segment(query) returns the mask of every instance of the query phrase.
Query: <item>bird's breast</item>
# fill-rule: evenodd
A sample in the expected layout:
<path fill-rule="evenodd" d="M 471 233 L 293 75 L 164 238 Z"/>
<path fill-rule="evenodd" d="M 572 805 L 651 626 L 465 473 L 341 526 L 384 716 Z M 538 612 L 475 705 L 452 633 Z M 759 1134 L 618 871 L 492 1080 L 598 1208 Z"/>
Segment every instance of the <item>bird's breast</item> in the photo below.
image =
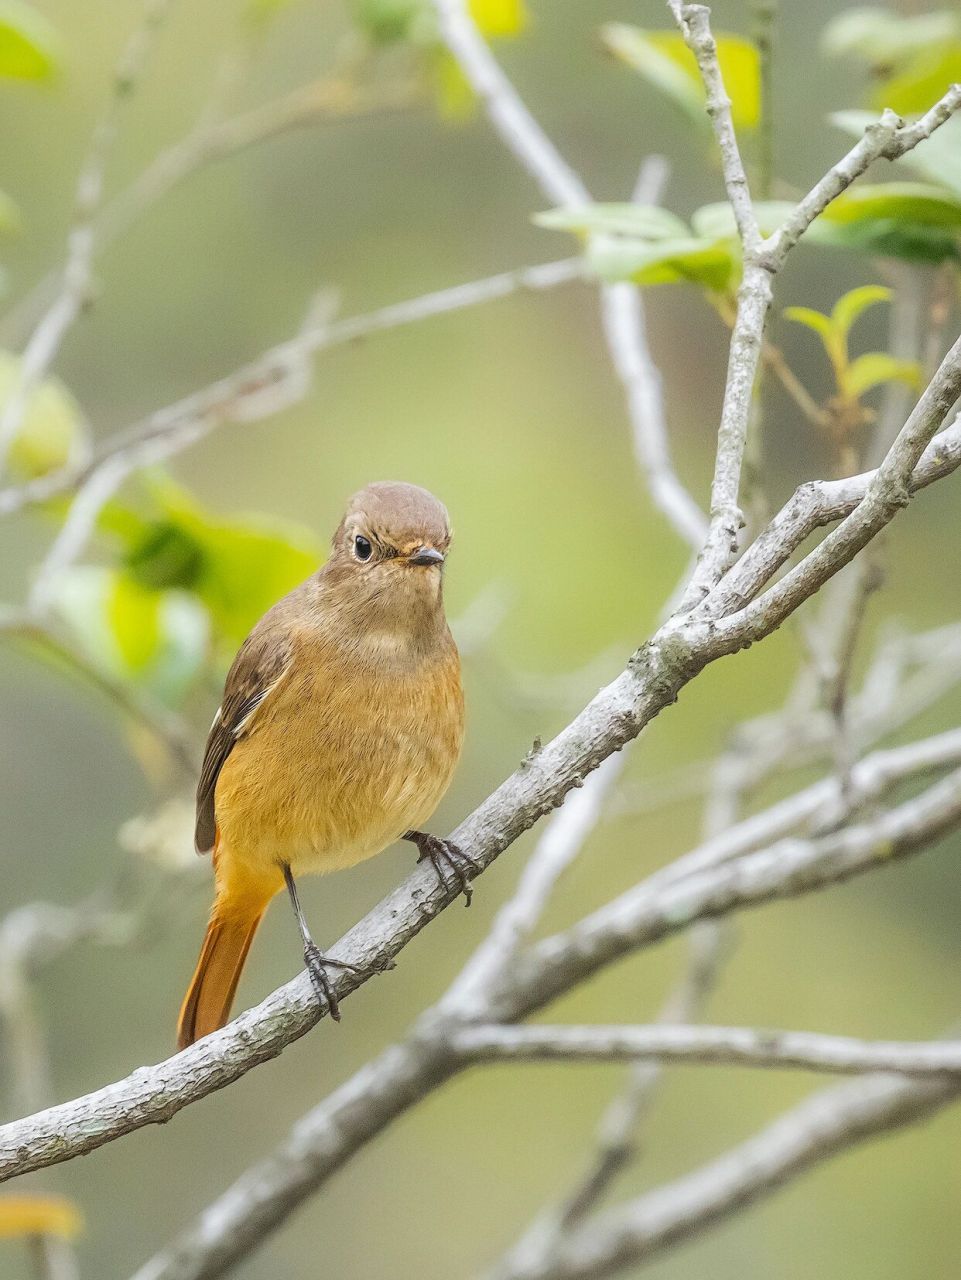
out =
<path fill-rule="evenodd" d="M 217 785 L 216 810 L 222 838 L 234 855 L 258 865 L 289 862 L 295 872 L 333 870 L 373 856 L 409 829 L 424 825 L 446 790 L 459 757 L 463 732 L 463 702 L 457 653 L 451 642 L 439 653 L 415 662 L 397 661 L 397 654 L 333 652 L 321 645 L 295 653 L 292 674 L 260 708 L 248 732 L 227 758 Z"/>

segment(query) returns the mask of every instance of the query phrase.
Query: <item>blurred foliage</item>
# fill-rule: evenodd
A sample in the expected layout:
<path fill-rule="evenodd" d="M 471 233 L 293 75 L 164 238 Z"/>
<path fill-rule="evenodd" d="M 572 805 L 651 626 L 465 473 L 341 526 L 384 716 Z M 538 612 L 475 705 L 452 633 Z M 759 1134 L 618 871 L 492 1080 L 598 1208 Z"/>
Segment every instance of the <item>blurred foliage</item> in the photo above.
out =
<path fill-rule="evenodd" d="M 945 90 L 946 85 L 961 80 L 961 14 L 957 9 L 902 16 L 883 8 L 865 7 L 848 10 L 838 15 L 825 28 L 821 44 L 829 55 L 846 55 L 867 63 L 875 83 L 871 96 L 872 105 L 879 108 L 889 107 L 900 114 L 909 115 L 924 112 Z"/>
<path fill-rule="evenodd" d="M 0 76 L 19 80 L 40 80 L 48 78 L 57 68 L 60 55 L 58 39 L 54 28 L 35 7 L 20 0 L 0 0 Z"/>
<path fill-rule="evenodd" d="M 87 427 L 81 410 L 75 399 L 59 378 L 49 377 L 30 390 L 20 426 L 9 451 L 10 470 L 16 479 L 27 480 L 56 471 L 73 463 L 86 448 Z M 13 389 L 20 383 L 21 358 L 5 351 L 0 351 L 0 408 L 6 402 Z"/>
<path fill-rule="evenodd" d="M 89 657 L 114 677 L 138 681 L 168 702 L 180 703 L 204 670 L 209 647 L 217 668 L 227 664 L 254 623 L 272 604 L 311 573 L 323 557 L 316 535 L 292 523 L 259 516 L 223 519 L 204 509 L 185 489 L 159 470 L 141 476 L 136 505 L 115 500 L 106 506 L 98 523 L 108 546 L 116 548 L 116 562 L 109 566 L 80 566 L 64 575 L 58 585 L 57 606 Z"/>
<path fill-rule="evenodd" d="M 0 1238 L 32 1237 L 42 1235 L 51 1235 L 69 1239 L 78 1234 L 82 1228 L 83 1222 L 79 1209 L 74 1202 L 63 1197 L 46 1195 L 8 1195 L 0 1196 Z"/>

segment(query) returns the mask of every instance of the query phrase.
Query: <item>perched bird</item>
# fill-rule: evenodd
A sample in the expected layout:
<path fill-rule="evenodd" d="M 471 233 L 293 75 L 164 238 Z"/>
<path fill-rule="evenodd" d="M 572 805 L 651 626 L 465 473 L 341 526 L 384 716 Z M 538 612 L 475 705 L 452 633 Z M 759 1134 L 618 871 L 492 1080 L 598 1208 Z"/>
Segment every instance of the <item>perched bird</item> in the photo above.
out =
<path fill-rule="evenodd" d="M 446 508 L 426 490 L 406 483 L 374 483 L 353 496 L 334 535 L 328 563 L 268 611 L 247 637 L 227 676 L 223 699 L 208 736 L 197 796 L 195 841 L 198 852 L 213 851 L 216 895 L 197 967 L 179 1014 L 178 1043 L 181 1049 L 227 1022 L 239 978 L 254 933 L 271 899 L 286 886 L 303 940 L 305 961 L 316 991 L 335 1019 L 340 1016 L 326 967 L 351 967 L 326 959 L 312 939 L 297 898 L 295 876 L 353 866 L 401 838 L 412 841 L 442 879 L 453 873 L 470 903 L 469 858 L 455 846 L 421 830 L 448 787 L 460 753 L 464 719 L 459 657 L 442 608 L 442 571 L 452 537 Z"/>

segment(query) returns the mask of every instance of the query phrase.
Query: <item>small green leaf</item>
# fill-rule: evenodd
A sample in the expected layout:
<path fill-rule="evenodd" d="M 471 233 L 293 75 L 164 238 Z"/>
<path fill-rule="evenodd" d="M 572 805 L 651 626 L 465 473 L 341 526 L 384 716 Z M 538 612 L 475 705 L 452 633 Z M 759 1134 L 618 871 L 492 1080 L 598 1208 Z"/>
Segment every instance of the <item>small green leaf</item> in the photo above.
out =
<path fill-rule="evenodd" d="M 807 327 L 821 336 L 827 346 L 833 335 L 833 331 L 830 317 L 810 308 L 802 306 L 792 306 L 784 309 L 783 314 L 784 318 Z"/>
<path fill-rule="evenodd" d="M 855 288 L 840 297 L 832 309 L 830 321 L 831 328 L 846 341 L 853 325 L 864 311 L 876 304 L 890 301 L 893 292 L 888 288 L 874 285 Z"/>
<path fill-rule="evenodd" d="M 25 80 L 42 80 L 52 75 L 59 63 L 59 42 L 54 28 L 40 12 L 22 0 L 0 0 L 0 76 Z"/>
<path fill-rule="evenodd" d="M 613 54 L 633 69 L 697 123 L 707 125 L 704 90 L 695 59 L 679 33 L 645 30 L 622 23 L 610 23 L 602 27 L 602 39 Z M 720 67 L 732 105 L 732 116 L 735 127 L 749 129 L 757 127 L 760 113 L 760 63 L 757 49 L 752 43 L 736 35 L 717 33 L 715 37 Z"/>
<path fill-rule="evenodd" d="M 903 382 L 919 393 L 923 385 L 922 369 L 918 362 L 898 359 L 886 353 L 873 352 L 861 355 L 851 363 L 843 378 L 842 390 L 853 398 L 858 398 L 877 386 L 894 381 Z"/>
<path fill-rule="evenodd" d="M 647 240 L 654 240 L 687 236 L 689 230 L 682 220 L 663 208 L 629 203 L 600 203 L 577 207 L 556 209 L 536 214 L 533 219 L 536 224 L 545 228 L 569 231 L 582 234 L 601 233 L 629 236 Z"/>

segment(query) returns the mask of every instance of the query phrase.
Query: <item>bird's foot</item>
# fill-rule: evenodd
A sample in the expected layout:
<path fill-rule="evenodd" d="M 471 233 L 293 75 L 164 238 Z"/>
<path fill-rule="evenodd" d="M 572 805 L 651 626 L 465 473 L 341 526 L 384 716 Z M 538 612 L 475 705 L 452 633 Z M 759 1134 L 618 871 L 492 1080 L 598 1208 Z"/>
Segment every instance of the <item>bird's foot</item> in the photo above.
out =
<path fill-rule="evenodd" d="M 423 832 L 409 831 L 403 838 L 415 843 L 419 851 L 418 862 L 429 860 L 442 887 L 448 888 L 447 872 L 452 874 L 465 898 L 465 906 L 470 906 L 473 892 L 469 877 L 470 872 L 477 873 L 480 869 L 471 857 L 451 841 Z"/>
<path fill-rule="evenodd" d="M 328 970 L 335 969 L 366 977 L 373 972 L 379 972 L 396 967 L 393 961 L 389 961 L 373 969 L 358 966 L 324 955 L 315 943 L 311 942 L 305 946 L 304 953 L 305 965 L 313 987 L 321 1006 L 328 1012 L 332 1019 L 339 1022 L 341 1018 L 339 1003 Z"/>

